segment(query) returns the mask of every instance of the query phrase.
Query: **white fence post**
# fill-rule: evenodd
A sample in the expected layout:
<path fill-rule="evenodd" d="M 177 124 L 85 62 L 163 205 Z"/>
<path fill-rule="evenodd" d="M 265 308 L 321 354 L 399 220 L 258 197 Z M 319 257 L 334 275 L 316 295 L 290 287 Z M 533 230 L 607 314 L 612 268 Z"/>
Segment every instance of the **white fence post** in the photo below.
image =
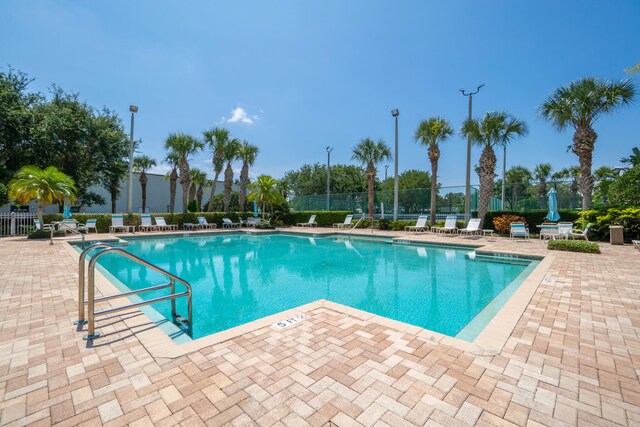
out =
<path fill-rule="evenodd" d="M 11 212 L 10 225 L 10 235 L 13 236 L 16 234 L 16 214 L 15 212 Z"/>

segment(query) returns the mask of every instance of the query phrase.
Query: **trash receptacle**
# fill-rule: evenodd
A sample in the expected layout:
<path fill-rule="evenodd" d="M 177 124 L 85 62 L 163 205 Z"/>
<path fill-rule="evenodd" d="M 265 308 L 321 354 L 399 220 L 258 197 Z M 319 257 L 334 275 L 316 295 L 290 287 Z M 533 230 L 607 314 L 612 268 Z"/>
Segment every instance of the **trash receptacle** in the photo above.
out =
<path fill-rule="evenodd" d="M 623 226 L 619 225 L 613 225 L 609 227 L 610 231 L 610 243 L 613 245 L 624 245 Z"/>

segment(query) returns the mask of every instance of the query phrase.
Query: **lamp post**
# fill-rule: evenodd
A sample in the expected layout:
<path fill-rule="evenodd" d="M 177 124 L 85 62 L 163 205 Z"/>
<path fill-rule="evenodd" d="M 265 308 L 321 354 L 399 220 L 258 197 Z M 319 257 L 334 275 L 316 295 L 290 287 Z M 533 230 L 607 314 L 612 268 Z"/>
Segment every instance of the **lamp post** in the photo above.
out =
<path fill-rule="evenodd" d="M 507 146 L 506 142 L 504 143 L 503 162 L 502 179 L 501 200 L 501 210 L 504 211 L 505 209 L 505 192 L 506 170 L 506 164 Z M 513 199 L 511 203 L 513 206 Z"/>
<path fill-rule="evenodd" d="M 471 177 L 471 138 L 469 135 L 467 143 L 466 175 L 465 196 L 465 221 L 468 221 L 470 218 L 470 203 L 471 183 L 470 185 Z M 477 87 L 476 91 L 472 92 L 467 92 L 463 89 L 459 89 L 463 96 L 469 96 L 468 111 L 468 118 L 472 120 L 472 101 L 473 95 L 477 94 L 484 85 L 483 83 Z"/>
<path fill-rule="evenodd" d="M 129 155 L 128 187 L 128 213 L 132 215 L 133 195 L 133 176 L 134 136 L 134 114 L 138 111 L 138 107 L 135 105 L 130 105 L 129 110 L 131 113 L 130 140 Z"/>
<path fill-rule="evenodd" d="M 382 212 L 382 219 L 384 219 L 384 208 L 386 201 L 386 187 L 387 177 L 389 165 L 385 165 L 385 175 L 383 183 L 383 193 Z"/>
<path fill-rule="evenodd" d="M 393 218 L 396 222 L 398 218 L 398 123 L 399 109 L 394 109 L 390 112 L 395 119 L 395 143 L 394 166 L 394 205 Z"/>
<path fill-rule="evenodd" d="M 330 158 L 331 152 L 333 149 L 333 147 L 328 146 L 326 147 L 327 155 L 327 172 L 326 193 L 326 210 L 329 211 L 330 209 Z"/>

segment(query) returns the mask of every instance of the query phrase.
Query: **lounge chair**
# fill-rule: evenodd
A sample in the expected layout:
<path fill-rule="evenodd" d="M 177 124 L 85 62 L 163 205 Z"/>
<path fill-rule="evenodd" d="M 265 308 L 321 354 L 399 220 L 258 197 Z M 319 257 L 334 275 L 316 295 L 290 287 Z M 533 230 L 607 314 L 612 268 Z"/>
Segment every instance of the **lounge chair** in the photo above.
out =
<path fill-rule="evenodd" d="M 39 220 L 34 220 L 34 226 L 35 226 L 37 230 L 44 230 L 48 231 L 51 230 L 52 226 L 52 224 L 41 224 Z"/>
<path fill-rule="evenodd" d="M 573 239 L 577 237 L 579 238 L 583 238 L 587 241 L 589 241 L 588 237 L 588 233 L 591 227 L 591 224 L 587 224 L 585 228 L 582 230 L 574 229 L 570 232 L 569 236 Z"/>
<path fill-rule="evenodd" d="M 297 226 L 302 227 L 317 227 L 317 223 L 315 222 L 316 216 L 317 215 L 311 215 L 309 220 L 305 223 L 297 223 Z"/>
<path fill-rule="evenodd" d="M 566 239 L 568 239 L 569 235 L 573 230 L 573 223 L 571 222 L 559 222 L 558 225 L 559 233 L 559 237 Z"/>
<path fill-rule="evenodd" d="M 455 215 L 448 215 L 446 218 L 444 226 L 440 227 L 431 227 L 432 231 L 445 233 L 448 232 L 454 233 L 453 232 L 457 231 L 457 224 L 456 226 L 457 216 Z"/>
<path fill-rule="evenodd" d="M 410 231 L 423 232 L 427 231 L 429 227 L 426 224 L 428 217 L 427 215 L 420 215 L 417 220 L 415 225 L 413 226 L 405 226 L 405 231 Z"/>
<path fill-rule="evenodd" d="M 525 239 L 530 237 L 529 234 L 529 230 L 523 222 L 513 222 L 510 226 L 510 238 L 512 238 L 520 236 L 524 237 Z"/>
<path fill-rule="evenodd" d="M 143 231 L 154 231 L 158 228 L 156 226 L 152 224 L 152 219 L 151 215 L 147 214 L 143 214 L 142 216 L 141 214 L 141 225 L 138 226 L 138 230 L 142 232 Z"/>
<path fill-rule="evenodd" d="M 167 224 L 164 218 L 165 217 L 155 217 L 156 227 L 156 229 L 161 230 L 177 231 L 178 229 L 178 225 L 172 224 Z"/>
<path fill-rule="evenodd" d="M 213 229 L 217 228 L 217 224 L 213 223 L 214 224 L 209 224 L 206 219 L 205 217 L 197 217 L 199 227 L 205 229 Z"/>
<path fill-rule="evenodd" d="M 262 224 L 262 220 L 259 218 L 248 218 L 248 219 L 244 221 L 244 223 L 246 226 L 247 227 L 255 227 Z M 265 221 L 265 222 L 269 223 L 266 221 Z"/>
<path fill-rule="evenodd" d="M 343 223 L 335 223 L 333 224 L 333 228 L 347 228 L 351 226 L 352 218 L 353 220 L 353 215 L 347 215 Z"/>
<path fill-rule="evenodd" d="M 230 228 L 240 228 L 241 224 L 242 223 L 235 223 L 230 220 L 232 219 L 227 218 L 223 218 L 223 228 L 227 229 Z"/>
<path fill-rule="evenodd" d="M 555 240 L 558 237 L 560 237 L 560 233 L 558 224 L 552 223 L 544 223 L 538 227 L 540 227 L 540 232 L 539 237 L 542 241 L 542 239 L 551 239 Z"/>
<path fill-rule="evenodd" d="M 135 226 L 125 225 L 124 226 L 123 219 L 123 215 L 119 214 L 115 215 L 112 215 L 112 224 L 109 228 L 109 233 L 113 233 L 119 230 L 130 232 L 134 232 L 135 230 Z"/>
<path fill-rule="evenodd" d="M 478 218 L 470 218 L 466 228 L 464 228 L 457 231 L 460 232 L 458 233 L 471 235 L 480 234 L 481 230 L 480 228 L 481 220 Z"/>
<path fill-rule="evenodd" d="M 636 249 L 640 250 L 640 240 L 632 240 L 632 243 Z"/>
<path fill-rule="evenodd" d="M 97 219 L 88 219 L 86 223 L 87 224 L 79 224 L 78 227 L 78 231 L 84 231 L 88 233 L 92 228 L 97 234 Z"/>

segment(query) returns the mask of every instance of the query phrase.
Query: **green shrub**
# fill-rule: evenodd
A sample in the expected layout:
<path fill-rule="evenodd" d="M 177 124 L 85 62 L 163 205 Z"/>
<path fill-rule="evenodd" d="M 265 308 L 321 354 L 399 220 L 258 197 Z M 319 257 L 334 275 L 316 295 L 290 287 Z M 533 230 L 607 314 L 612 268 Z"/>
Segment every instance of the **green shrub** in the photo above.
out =
<path fill-rule="evenodd" d="M 51 232 L 48 230 L 42 230 L 38 229 L 38 230 L 31 231 L 27 236 L 28 239 L 49 239 L 51 236 Z M 63 237 L 65 236 L 65 232 L 61 230 L 55 230 L 53 236 L 56 237 Z"/>
<path fill-rule="evenodd" d="M 316 223 L 321 227 L 331 227 L 335 223 L 343 223 L 347 215 L 352 214 L 352 211 L 299 211 L 295 212 L 290 212 L 283 221 L 287 224 L 292 225 L 299 223 L 307 223 L 311 215 L 316 215 Z M 353 221 L 356 221 L 355 217 Z"/>
<path fill-rule="evenodd" d="M 630 169 L 616 179 L 610 186 L 608 194 L 610 205 L 624 207 L 635 207 L 640 206 L 640 164 Z"/>
<path fill-rule="evenodd" d="M 389 227 L 390 230 L 395 231 L 403 231 L 405 226 L 414 226 L 416 223 L 416 221 L 406 220 L 397 220 L 395 221 L 391 221 Z"/>
<path fill-rule="evenodd" d="M 524 212 L 513 211 L 497 211 L 487 212 L 483 222 L 483 228 L 487 229 L 492 227 L 494 223 L 494 218 L 504 215 L 515 215 L 523 218 L 525 223 L 529 226 L 530 231 L 533 232 L 537 229 L 535 226 L 549 221 L 545 218 L 548 213 L 548 210 L 533 210 Z M 580 210 L 559 210 L 560 217 L 560 221 L 576 223 L 580 218 Z"/>
<path fill-rule="evenodd" d="M 188 212 L 200 212 L 201 210 L 198 204 L 197 200 L 190 200 L 187 205 L 187 208 Z"/>
<path fill-rule="evenodd" d="M 554 250 L 574 252 L 591 253 L 599 254 L 600 252 L 599 248 L 597 244 L 592 242 L 572 240 L 551 240 L 548 245 L 548 250 Z"/>
<path fill-rule="evenodd" d="M 377 228 L 380 230 L 389 230 L 391 221 L 387 219 L 379 219 L 377 222 Z"/>
<path fill-rule="evenodd" d="M 589 236 L 591 239 L 603 241 L 609 240 L 610 233 L 609 228 L 610 225 L 622 225 L 624 230 L 624 237 L 626 242 L 640 239 L 640 207 L 634 207 L 630 208 L 604 208 L 587 210 L 581 213 L 581 227 L 590 223 L 592 227 Z"/>

